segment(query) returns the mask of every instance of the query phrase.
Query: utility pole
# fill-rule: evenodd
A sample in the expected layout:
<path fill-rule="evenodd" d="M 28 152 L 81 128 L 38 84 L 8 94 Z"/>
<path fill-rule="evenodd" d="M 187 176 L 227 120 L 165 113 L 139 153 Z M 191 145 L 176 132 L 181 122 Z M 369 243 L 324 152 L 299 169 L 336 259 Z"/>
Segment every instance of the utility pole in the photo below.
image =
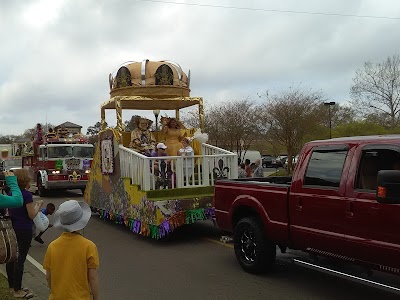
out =
<path fill-rule="evenodd" d="M 329 136 L 330 140 L 332 137 L 332 125 L 331 110 L 331 106 L 335 105 L 337 103 L 333 102 L 324 102 L 324 105 L 327 106 L 328 106 L 329 118 L 329 134 L 330 132 Z"/>

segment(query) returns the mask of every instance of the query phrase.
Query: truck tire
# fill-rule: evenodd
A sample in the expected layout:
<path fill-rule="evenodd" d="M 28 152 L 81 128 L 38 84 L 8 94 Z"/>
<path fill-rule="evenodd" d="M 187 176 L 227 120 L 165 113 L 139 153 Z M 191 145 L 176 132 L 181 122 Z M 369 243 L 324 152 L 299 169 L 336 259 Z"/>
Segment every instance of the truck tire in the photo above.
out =
<path fill-rule="evenodd" d="M 37 192 L 39 197 L 45 197 L 47 194 L 47 189 L 44 187 L 43 187 L 41 178 L 39 176 L 37 179 Z"/>
<path fill-rule="evenodd" d="M 247 272 L 257 274 L 269 271 L 274 266 L 276 255 L 276 245 L 267 240 L 265 236 L 261 225 L 257 219 L 253 217 L 246 217 L 239 220 L 234 230 L 234 247 L 236 258 L 243 269 Z"/>

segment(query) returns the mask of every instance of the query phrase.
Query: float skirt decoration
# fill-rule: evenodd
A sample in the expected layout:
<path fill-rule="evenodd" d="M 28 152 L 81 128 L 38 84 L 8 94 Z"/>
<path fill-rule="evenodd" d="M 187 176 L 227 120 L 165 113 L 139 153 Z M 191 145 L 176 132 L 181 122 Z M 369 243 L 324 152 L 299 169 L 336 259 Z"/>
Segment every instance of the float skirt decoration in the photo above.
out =
<path fill-rule="evenodd" d="M 133 232 L 144 236 L 148 236 L 154 239 L 159 239 L 163 238 L 174 231 L 177 228 L 183 225 L 187 224 L 191 224 L 197 221 L 212 219 L 214 216 L 214 208 L 199 208 L 197 209 L 182 211 L 176 213 L 165 220 L 159 225 L 151 224 L 130 218 L 131 219 L 127 219 L 124 216 L 115 214 L 106 210 L 100 209 L 98 211 L 100 218 L 107 220 L 113 221 L 118 224 L 125 224 Z"/>

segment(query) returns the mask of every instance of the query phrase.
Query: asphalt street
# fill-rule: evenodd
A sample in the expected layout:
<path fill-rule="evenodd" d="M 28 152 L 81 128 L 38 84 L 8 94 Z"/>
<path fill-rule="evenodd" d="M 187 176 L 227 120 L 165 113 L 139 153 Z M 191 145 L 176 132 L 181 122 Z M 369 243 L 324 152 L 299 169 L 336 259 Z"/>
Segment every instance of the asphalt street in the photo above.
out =
<path fill-rule="evenodd" d="M 83 234 L 96 243 L 100 257 L 100 267 L 99 271 L 101 299 L 374 299 L 398 299 L 399 295 L 383 291 L 379 289 L 336 277 L 295 265 L 292 261 L 293 257 L 305 257 L 301 252 L 291 251 L 287 254 L 278 254 L 278 261 L 274 270 L 268 274 L 257 276 L 245 273 L 236 262 L 232 244 L 219 242 L 222 233 L 210 221 L 205 221 L 181 228 L 166 241 L 157 241 L 135 235 L 124 226 L 100 219 L 94 214 Z M 26 273 L 24 277 L 24 285 L 32 289 L 37 295 L 36 299 L 47 299 L 48 295 L 44 274 L 40 269 L 48 243 L 55 239 L 60 233 L 51 227 L 43 236 L 45 244 L 41 245 L 34 241 L 29 253 L 33 260 L 26 262 Z M 82 200 L 80 192 L 54 192 L 48 198 L 44 198 L 45 202 L 53 202 L 57 207 L 64 201 L 70 199 Z M 399 278 L 378 274 L 378 277 L 396 282 Z M 40 262 L 38 266 L 33 266 L 34 261 Z"/>

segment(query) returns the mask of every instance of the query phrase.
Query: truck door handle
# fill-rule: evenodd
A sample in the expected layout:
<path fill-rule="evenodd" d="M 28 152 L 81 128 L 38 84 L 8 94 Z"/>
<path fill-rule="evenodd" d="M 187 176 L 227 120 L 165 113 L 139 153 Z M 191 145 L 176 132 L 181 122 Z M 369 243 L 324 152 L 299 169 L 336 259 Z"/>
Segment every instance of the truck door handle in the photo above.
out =
<path fill-rule="evenodd" d="M 345 217 L 352 218 L 354 215 L 354 213 L 349 211 L 346 211 L 345 215 L 347 216 Z"/>
<path fill-rule="evenodd" d="M 346 206 L 345 216 L 349 218 L 351 218 L 355 215 L 354 214 L 353 202 L 348 202 Z"/>
<path fill-rule="evenodd" d="M 297 201 L 296 208 L 297 211 L 302 211 L 303 206 L 302 205 L 302 199 L 300 196 Z"/>

